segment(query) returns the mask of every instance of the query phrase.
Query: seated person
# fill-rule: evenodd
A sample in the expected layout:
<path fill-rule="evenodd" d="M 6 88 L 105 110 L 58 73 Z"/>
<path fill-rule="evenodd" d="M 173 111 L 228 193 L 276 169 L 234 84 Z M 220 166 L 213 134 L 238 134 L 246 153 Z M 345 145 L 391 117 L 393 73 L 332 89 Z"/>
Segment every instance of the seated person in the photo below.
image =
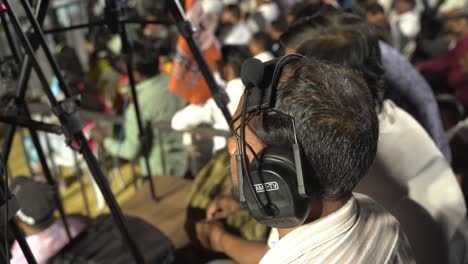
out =
<path fill-rule="evenodd" d="M 272 54 L 270 50 L 271 50 L 273 45 L 273 41 L 269 34 L 268 34 L 264 32 L 259 32 L 254 35 L 253 36 L 249 46 L 250 51 L 254 57 L 264 62 L 274 59 L 274 55 Z"/>
<path fill-rule="evenodd" d="M 241 16 L 241 11 L 238 5 L 229 5 L 224 7 L 221 18 L 221 22 L 218 28 L 217 36 L 219 36 L 219 39 L 222 45 L 248 45 L 249 42 L 252 36 L 252 33 L 248 26 L 242 21 Z"/>
<path fill-rule="evenodd" d="M 20 209 L 17 214 L 17 220 L 20 227 L 26 236 L 26 240 L 38 264 L 45 264 L 48 259 L 56 253 L 69 242 L 62 220 L 54 217 L 55 208 L 53 197 L 52 188 L 48 185 L 35 182 L 30 178 L 22 176 L 18 176 L 12 183 L 11 187 L 12 193 L 16 196 Z M 72 237 L 76 237 L 79 233 L 85 229 L 87 222 L 84 217 L 72 216 L 67 216 L 67 221 Z M 27 263 L 19 244 L 15 241 L 12 247 L 12 253 L 11 264 Z"/>
<path fill-rule="evenodd" d="M 356 190 L 375 199 L 395 215 L 408 237 L 418 263 L 448 263 L 447 251 L 451 258 L 450 263 L 463 263 L 467 253 L 466 248 L 468 244 L 465 225 L 466 207 L 462 193 L 452 170 L 429 136 L 413 117 L 389 100 L 382 100 L 382 89 L 383 71 L 380 59 L 380 51 L 376 34 L 365 21 L 358 17 L 335 11 L 317 15 L 306 22 L 292 27 L 282 38 L 289 52 L 296 52 L 308 56 L 347 65 L 362 72 L 379 108 L 380 134 L 377 155 L 367 175 L 358 185 Z M 436 250 L 427 250 L 433 246 Z M 409 210 L 414 207 L 419 209 Z"/>
<path fill-rule="evenodd" d="M 421 29 L 420 22 L 420 16 L 416 6 L 416 0 L 397 0 L 395 3 L 395 10 L 390 13 L 389 19 L 392 29 L 392 38 L 393 46 L 408 58 L 411 58 L 412 54 L 415 50 L 416 44 L 415 40 Z"/>
<path fill-rule="evenodd" d="M 293 225 L 278 228 L 278 239 L 268 247 L 265 242 L 246 241 L 226 232 L 218 218 L 225 215 L 221 208 L 208 211 L 207 220 L 197 224 L 198 238 L 204 246 L 226 254 L 240 263 L 270 263 L 412 263 L 411 251 L 398 223 L 394 217 L 369 197 L 352 193 L 355 186 L 366 174 L 376 154 L 379 126 L 374 103 L 369 89 L 363 79 L 352 70 L 312 59 L 302 58 L 286 64 L 280 74 L 274 95 L 275 101 L 268 109 L 252 114 L 243 113 L 245 101 L 241 99 L 235 118 L 246 114 L 242 125 L 238 118 L 234 125 L 237 136 L 230 139 L 228 147 L 231 158 L 231 172 L 235 196 L 241 201 L 243 191 L 250 213 L 255 212 L 256 203 L 252 197 L 254 192 L 245 175 L 245 170 L 250 170 L 252 175 L 268 160 L 264 155 L 268 151 L 270 159 L 274 159 L 274 153 L 289 151 L 294 142 L 298 142 L 303 151 L 301 159 L 307 198 L 297 198 L 296 202 L 303 204 Z M 283 195 L 270 196 L 268 191 L 262 193 L 257 210 L 263 211 L 263 218 L 256 214 L 256 219 L 277 228 L 277 210 L 269 205 L 279 206 L 273 198 Z M 290 190 L 298 195 L 296 175 L 281 175 L 291 182 Z M 239 153 L 244 153 L 241 158 L 243 165 L 239 169 L 236 160 Z M 248 151 L 239 149 L 243 141 L 249 146 Z M 265 196 L 269 196 L 271 203 L 266 205 Z M 283 190 L 279 187 L 270 192 Z M 227 206 L 229 211 L 236 206 Z M 240 186 L 241 178 L 245 184 Z M 289 208 L 284 204 L 282 209 Z M 291 122 L 291 116 L 296 122 Z"/>
<path fill-rule="evenodd" d="M 460 100 L 466 108 L 468 105 L 468 80 L 464 75 L 460 66 L 462 60 L 468 53 L 468 10 L 453 10 L 446 15 L 445 20 L 445 26 L 448 33 L 448 37 L 455 42 L 456 42 L 455 47 L 442 56 L 436 59 L 418 64 L 417 69 L 424 73 L 431 73 L 433 74 L 438 73 L 443 75 L 447 80 L 449 90 Z"/>
<path fill-rule="evenodd" d="M 251 56 L 251 55 L 245 46 L 224 46 L 222 49 L 222 58 L 219 67 L 221 76 L 227 83 L 225 91 L 229 97 L 230 101 L 227 107 L 232 115 L 239 104 L 239 100 L 244 90 L 244 86 L 240 78 L 241 68 L 243 61 Z M 229 126 L 224 117 L 221 111 L 216 104 L 213 98 L 211 98 L 203 105 L 190 105 L 175 113 L 172 119 L 171 125 L 174 130 L 182 130 L 191 129 L 203 124 L 211 124 L 214 129 L 229 131 Z M 213 153 L 227 146 L 225 138 L 218 136 L 214 138 L 214 142 Z"/>
<path fill-rule="evenodd" d="M 125 114 L 124 131 L 125 136 L 122 143 L 110 137 L 104 137 L 103 142 L 104 150 L 111 155 L 116 156 L 128 160 L 132 160 L 138 157 L 141 152 L 145 151 L 149 151 L 149 158 L 150 168 L 153 175 L 164 175 L 161 157 L 161 147 L 162 147 L 165 153 L 166 159 L 167 175 L 182 177 L 187 172 L 188 160 L 184 149 L 182 146 L 182 136 L 177 133 L 160 131 L 156 131 L 153 127 L 155 122 L 169 121 L 178 110 L 182 109 L 185 104 L 183 100 L 171 93 L 168 89 L 168 85 L 169 77 L 165 74 L 159 72 L 159 63 L 157 58 L 145 58 L 140 56 L 136 59 L 134 75 L 137 83 L 136 87 L 142 121 L 144 128 L 149 132 L 150 146 L 142 146 L 139 134 L 134 104 L 130 104 Z M 140 157 L 140 166 L 142 175 L 148 176 L 144 158 Z M 102 140 L 103 136 L 106 136 L 106 131 L 102 130 L 93 134 L 96 141 Z M 156 133 L 162 133 L 161 137 L 163 146 L 160 145 Z"/>
<path fill-rule="evenodd" d="M 410 114 L 422 125 L 432 138 L 447 160 L 451 161 L 450 149 L 444 133 L 436 100 L 430 86 L 405 57 L 392 47 L 381 40 L 379 44 L 381 53 L 383 69 L 385 70 L 384 75 L 385 84 L 388 88 L 385 92 L 389 98 L 393 100 Z M 323 10 L 334 10 L 334 8 L 326 5 L 311 5 L 308 12 L 301 12 L 295 15 L 295 21 L 300 22 L 300 20 L 307 20 L 309 16 Z"/>

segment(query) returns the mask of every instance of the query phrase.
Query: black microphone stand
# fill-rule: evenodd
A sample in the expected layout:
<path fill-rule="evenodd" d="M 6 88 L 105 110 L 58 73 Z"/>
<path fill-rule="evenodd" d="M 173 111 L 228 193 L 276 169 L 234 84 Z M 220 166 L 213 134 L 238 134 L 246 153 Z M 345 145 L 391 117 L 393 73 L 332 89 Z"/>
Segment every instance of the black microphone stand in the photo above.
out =
<path fill-rule="evenodd" d="M 49 86 L 45 76 L 34 53 L 33 48 L 25 33 L 22 31 L 21 26 L 8 0 L 1 0 L 6 7 L 6 11 L 25 50 L 32 65 L 38 76 L 43 89 L 47 96 L 52 107 L 54 113 L 58 118 L 63 127 L 67 139 L 70 146 L 75 145 L 82 154 L 109 207 L 112 216 L 122 236 L 124 243 L 127 247 L 137 263 L 144 263 L 143 257 L 130 235 L 125 223 L 122 212 L 116 200 L 104 175 L 100 169 L 97 161 L 82 131 L 84 125 L 84 121 L 80 115 L 78 109 L 76 97 L 71 97 L 58 66 L 49 48 L 47 47 L 44 35 L 38 22 L 32 12 L 28 0 L 20 0 L 28 19 L 35 33 L 35 37 L 39 42 L 55 75 L 58 80 L 60 88 L 67 98 L 60 102 L 57 101 Z M 36 263 L 34 260 L 29 263 Z"/>

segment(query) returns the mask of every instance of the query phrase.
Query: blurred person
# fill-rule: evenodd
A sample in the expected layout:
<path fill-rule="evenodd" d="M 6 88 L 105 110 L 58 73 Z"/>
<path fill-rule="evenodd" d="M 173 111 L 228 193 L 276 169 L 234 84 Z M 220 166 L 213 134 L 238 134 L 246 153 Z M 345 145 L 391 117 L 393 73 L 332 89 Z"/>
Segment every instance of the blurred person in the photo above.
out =
<path fill-rule="evenodd" d="M 272 22 L 272 26 L 270 30 L 270 35 L 273 40 L 276 41 L 276 42 L 280 40 L 281 35 L 287 30 L 288 26 L 287 21 L 286 23 L 286 18 L 282 17 L 280 17 L 280 18 Z"/>
<path fill-rule="evenodd" d="M 389 20 L 390 21 L 392 38 L 393 46 L 408 58 L 410 58 L 416 47 L 416 43 L 415 40 L 417 36 L 421 29 L 419 11 L 416 10 L 416 0 L 397 0 L 395 6 L 395 10 L 390 13 Z"/>
<path fill-rule="evenodd" d="M 48 185 L 36 182 L 30 178 L 23 176 L 17 176 L 12 183 L 11 189 L 17 200 L 20 208 L 16 217 L 20 227 L 26 235 L 26 240 L 38 264 L 45 264 L 50 257 L 54 255 L 68 243 L 70 242 L 67 236 L 64 225 L 61 219 L 55 219 L 54 214 L 56 207 L 53 197 L 53 189 Z M 87 225 L 87 221 L 84 217 L 76 216 L 67 216 L 67 221 L 72 237 L 75 237 L 84 230 Z M 12 254 L 11 263 L 14 264 L 28 263 L 18 243 L 15 241 L 12 247 Z"/>
<path fill-rule="evenodd" d="M 437 103 L 433 91 L 426 80 L 404 56 L 387 43 L 380 41 L 379 43 L 382 63 L 384 70 L 384 79 L 387 89 L 385 89 L 385 97 L 393 100 L 398 106 L 402 108 L 414 117 L 424 128 L 429 134 L 435 142 L 437 146 L 444 155 L 447 161 L 451 162 L 451 151 L 444 132 Z M 330 11 L 333 12 L 333 8 L 325 8 L 320 11 L 322 12 Z M 356 14 L 366 19 L 362 14 L 356 13 Z"/>
<path fill-rule="evenodd" d="M 370 24 L 373 24 L 376 28 L 377 32 L 379 35 L 379 39 L 387 43 L 391 43 L 390 30 L 391 32 L 390 26 L 388 21 L 384 10 L 382 6 L 377 3 L 372 3 L 365 6 L 365 9 L 367 20 Z"/>
<path fill-rule="evenodd" d="M 202 0 L 201 3 L 204 12 L 207 17 L 208 25 L 209 29 L 214 33 L 218 24 L 220 15 L 222 14 L 224 6 L 222 1 L 218 0 Z"/>
<path fill-rule="evenodd" d="M 241 68 L 243 61 L 251 56 L 246 46 L 224 46 L 222 49 L 222 58 L 219 66 L 221 77 L 227 82 L 225 91 L 229 97 L 230 101 L 227 106 L 232 115 L 233 114 L 239 102 L 240 97 L 244 91 L 244 86 L 240 78 Z M 175 113 L 170 124 L 174 130 L 182 130 L 191 129 L 203 124 L 211 124 L 214 129 L 229 131 L 229 126 L 222 113 L 212 97 L 203 105 L 189 105 Z M 213 152 L 216 152 L 226 146 L 226 139 L 218 136 L 214 138 L 214 143 Z"/>
<path fill-rule="evenodd" d="M 252 36 L 252 34 L 249 28 L 241 19 L 241 11 L 238 5 L 227 5 L 223 10 L 221 17 L 221 23 L 219 27 L 219 34 L 220 42 L 224 45 L 248 45 L 249 42 Z"/>
<path fill-rule="evenodd" d="M 142 146 L 139 136 L 139 131 L 135 111 L 135 106 L 133 103 L 129 105 L 125 113 L 124 130 L 124 138 L 122 142 L 107 136 L 110 132 L 105 129 L 100 129 L 93 131 L 93 137 L 97 142 L 102 141 L 104 149 L 107 153 L 113 156 L 117 156 L 123 159 L 130 160 L 140 157 L 140 162 L 141 174 L 145 176 L 163 175 L 163 169 L 161 157 L 161 147 L 164 151 L 166 156 L 166 161 L 167 173 L 172 176 L 183 177 L 187 170 L 188 162 L 186 154 L 182 146 L 182 142 L 181 135 L 176 133 L 162 132 L 153 128 L 156 122 L 170 121 L 174 114 L 185 105 L 184 101 L 170 92 L 168 88 L 169 77 L 165 74 L 159 72 L 159 61 L 157 57 L 145 58 L 143 54 L 136 57 L 134 75 L 137 84 L 136 87 L 143 126 L 147 131 L 150 146 Z M 144 159 L 142 155 L 145 151 L 149 151 L 149 160 L 151 171 L 153 175 L 148 175 Z M 159 142 L 156 133 L 161 133 L 162 143 L 163 147 Z"/>
<path fill-rule="evenodd" d="M 409 114 L 389 100 L 383 100 L 383 88 L 384 72 L 377 35 L 365 21 L 356 16 L 335 11 L 321 14 L 291 28 L 282 38 L 289 52 L 297 52 L 304 55 L 346 65 L 362 72 L 375 100 L 379 114 L 380 128 L 380 135 L 376 157 L 366 177 L 361 180 L 355 190 L 370 196 L 387 208 L 398 219 L 410 242 L 418 263 L 461 263 L 465 263 L 468 255 L 468 236 L 466 226 L 466 207 L 462 193 L 451 168 L 425 131 Z"/>
<path fill-rule="evenodd" d="M 303 58 L 297 61 L 288 63 L 283 69 L 276 90 L 274 109 L 292 117 L 295 121 L 297 132 L 297 140 L 304 151 L 303 168 L 305 174 L 306 188 L 313 190 L 310 197 L 303 200 L 308 209 L 305 213 L 305 221 L 292 228 L 277 228 L 277 239 L 268 246 L 265 242 L 243 240 L 225 231 L 220 219 L 228 213 L 239 209 L 239 205 L 233 202 L 219 203 L 207 210 L 207 220 L 200 222 L 197 226 L 198 238 L 204 246 L 216 251 L 225 253 L 239 263 L 323 263 L 413 263 L 409 246 L 403 233 L 394 217 L 369 197 L 352 193 L 355 186 L 366 173 L 376 153 L 379 127 L 372 97 L 363 79 L 354 71 L 335 64 L 331 64 L 312 59 Z M 263 150 L 275 148 L 289 148 L 293 142 L 293 128 L 290 119 L 273 111 L 266 110 L 247 117 L 245 140 L 253 149 L 246 153 L 248 166 L 253 166 L 255 153 L 261 160 Z M 237 138 L 231 137 L 228 148 L 231 158 L 231 175 L 236 199 L 239 199 L 239 179 L 236 156 L 239 152 Z M 241 100 L 235 116 L 240 116 L 245 102 Z M 235 121 L 234 127 L 239 127 L 239 121 Z M 378 240 L 373 234 L 378 234 Z"/>
<path fill-rule="evenodd" d="M 425 73 L 441 73 L 447 80 L 449 90 L 460 100 L 466 108 L 468 105 L 468 80 L 464 75 L 460 67 L 460 63 L 468 52 L 468 13 L 466 9 L 462 10 L 455 10 L 445 15 L 445 26 L 449 37 L 456 43 L 454 48 L 450 50 L 444 55 L 436 59 L 429 61 L 417 64 L 418 70 Z"/>
<path fill-rule="evenodd" d="M 254 34 L 251 41 L 249 45 L 250 53 L 256 58 L 263 62 L 265 62 L 274 59 L 274 55 L 271 52 L 272 47 L 273 45 L 273 41 L 271 37 L 267 33 L 263 32 L 259 32 L 255 34 Z"/>
<path fill-rule="evenodd" d="M 274 21 L 279 18 L 280 14 L 280 11 L 278 6 L 275 1 L 269 0 L 256 0 L 257 4 L 257 12 L 259 12 L 265 20 L 267 24 L 268 25 L 269 25 Z"/>
<path fill-rule="evenodd" d="M 288 26 L 287 22 L 285 17 L 280 17 L 279 19 L 275 20 L 272 24 L 269 32 L 271 37 L 274 42 L 272 48 L 272 53 L 276 56 L 280 56 L 284 55 L 284 50 L 283 46 L 279 42 L 281 35 L 287 30 Z"/>

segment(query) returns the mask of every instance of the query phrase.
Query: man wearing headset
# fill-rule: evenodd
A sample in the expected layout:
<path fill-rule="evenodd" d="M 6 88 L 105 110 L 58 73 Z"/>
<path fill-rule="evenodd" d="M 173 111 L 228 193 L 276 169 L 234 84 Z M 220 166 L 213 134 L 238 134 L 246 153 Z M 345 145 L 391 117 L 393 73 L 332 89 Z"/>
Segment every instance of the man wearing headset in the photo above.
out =
<path fill-rule="evenodd" d="M 295 225 L 277 229 L 278 238 L 267 246 L 264 242 L 246 241 L 226 232 L 218 219 L 224 216 L 225 211 L 217 211 L 222 207 L 214 205 L 208 209 L 206 221 L 197 224 L 198 237 L 204 246 L 223 253 L 240 263 L 267 263 L 412 263 L 411 249 L 395 218 L 382 207 L 367 196 L 352 193 L 355 186 L 367 172 L 376 154 L 379 126 L 374 103 L 368 87 L 359 74 L 347 68 L 311 59 L 300 58 L 284 65 L 273 90 L 274 103 L 267 109 L 246 115 L 248 101 L 245 94 L 234 117 L 244 116 L 233 123 L 236 136 L 229 141 L 229 151 L 231 155 L 231 171 L 234 189 L 233 195 L 242 201 L 243 193 L 249 192 L 249 174 L 255 174 L 254 163 L 260 172 L 267 161 L 264 154 L 274 148 L 289 151 L 296 141 L 302 150 L 301 160 L 307 198 L 295 198 L 290 207 L 296 208 L 297 199 L 304 201 L 307 208 L 297 214 L 304 214 Z M 256 218 L 263 223 L 275 223 L 270 226 L 282 226 L 282 222 L 273 221 L 283 213 L 276 207 L 263 202 L 261 195 L 271 196 L 274 204 L 275 192 L 287 193 L 283 186 L 270 188 L 266 184 L 255 189 L 256 201 L 252 201 L 252 195 L 243 197 L 255 218 L 256 203 L 265 216 Z M 286 188 L 297 189 L 299 180 L 295 181 L 295 175 L 287 175 L 295 183 Z M 246 162 L 239 168 L 238 156 L 242 152 Z M 239 148 L 244 143 L 250 148 Z M 231 211 L 237 207 L 231 203 Z"/>

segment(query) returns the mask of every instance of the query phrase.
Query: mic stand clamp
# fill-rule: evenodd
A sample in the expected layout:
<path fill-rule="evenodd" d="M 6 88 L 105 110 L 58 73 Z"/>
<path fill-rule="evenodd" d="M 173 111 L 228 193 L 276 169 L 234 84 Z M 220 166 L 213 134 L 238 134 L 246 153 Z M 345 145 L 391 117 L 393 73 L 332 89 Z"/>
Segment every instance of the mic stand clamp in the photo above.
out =
<path fill-rule="evenodd" d="M 76 95 L 58 102 L 58 104 L 52 108 L 53 113 L 59 118 L 62 122 L 63 131 L 67 141 L 68 145 L 73 148 L 72 142 L 77 142 L 73 140 L 73 139 L 76 134 L 82 131 L 85 125 L 85 121 L 81 115 L 78 107 L 80 100 L 80 96 Z M 81 145 L 77 147 L 81 151 L 82 147 Z"/>

